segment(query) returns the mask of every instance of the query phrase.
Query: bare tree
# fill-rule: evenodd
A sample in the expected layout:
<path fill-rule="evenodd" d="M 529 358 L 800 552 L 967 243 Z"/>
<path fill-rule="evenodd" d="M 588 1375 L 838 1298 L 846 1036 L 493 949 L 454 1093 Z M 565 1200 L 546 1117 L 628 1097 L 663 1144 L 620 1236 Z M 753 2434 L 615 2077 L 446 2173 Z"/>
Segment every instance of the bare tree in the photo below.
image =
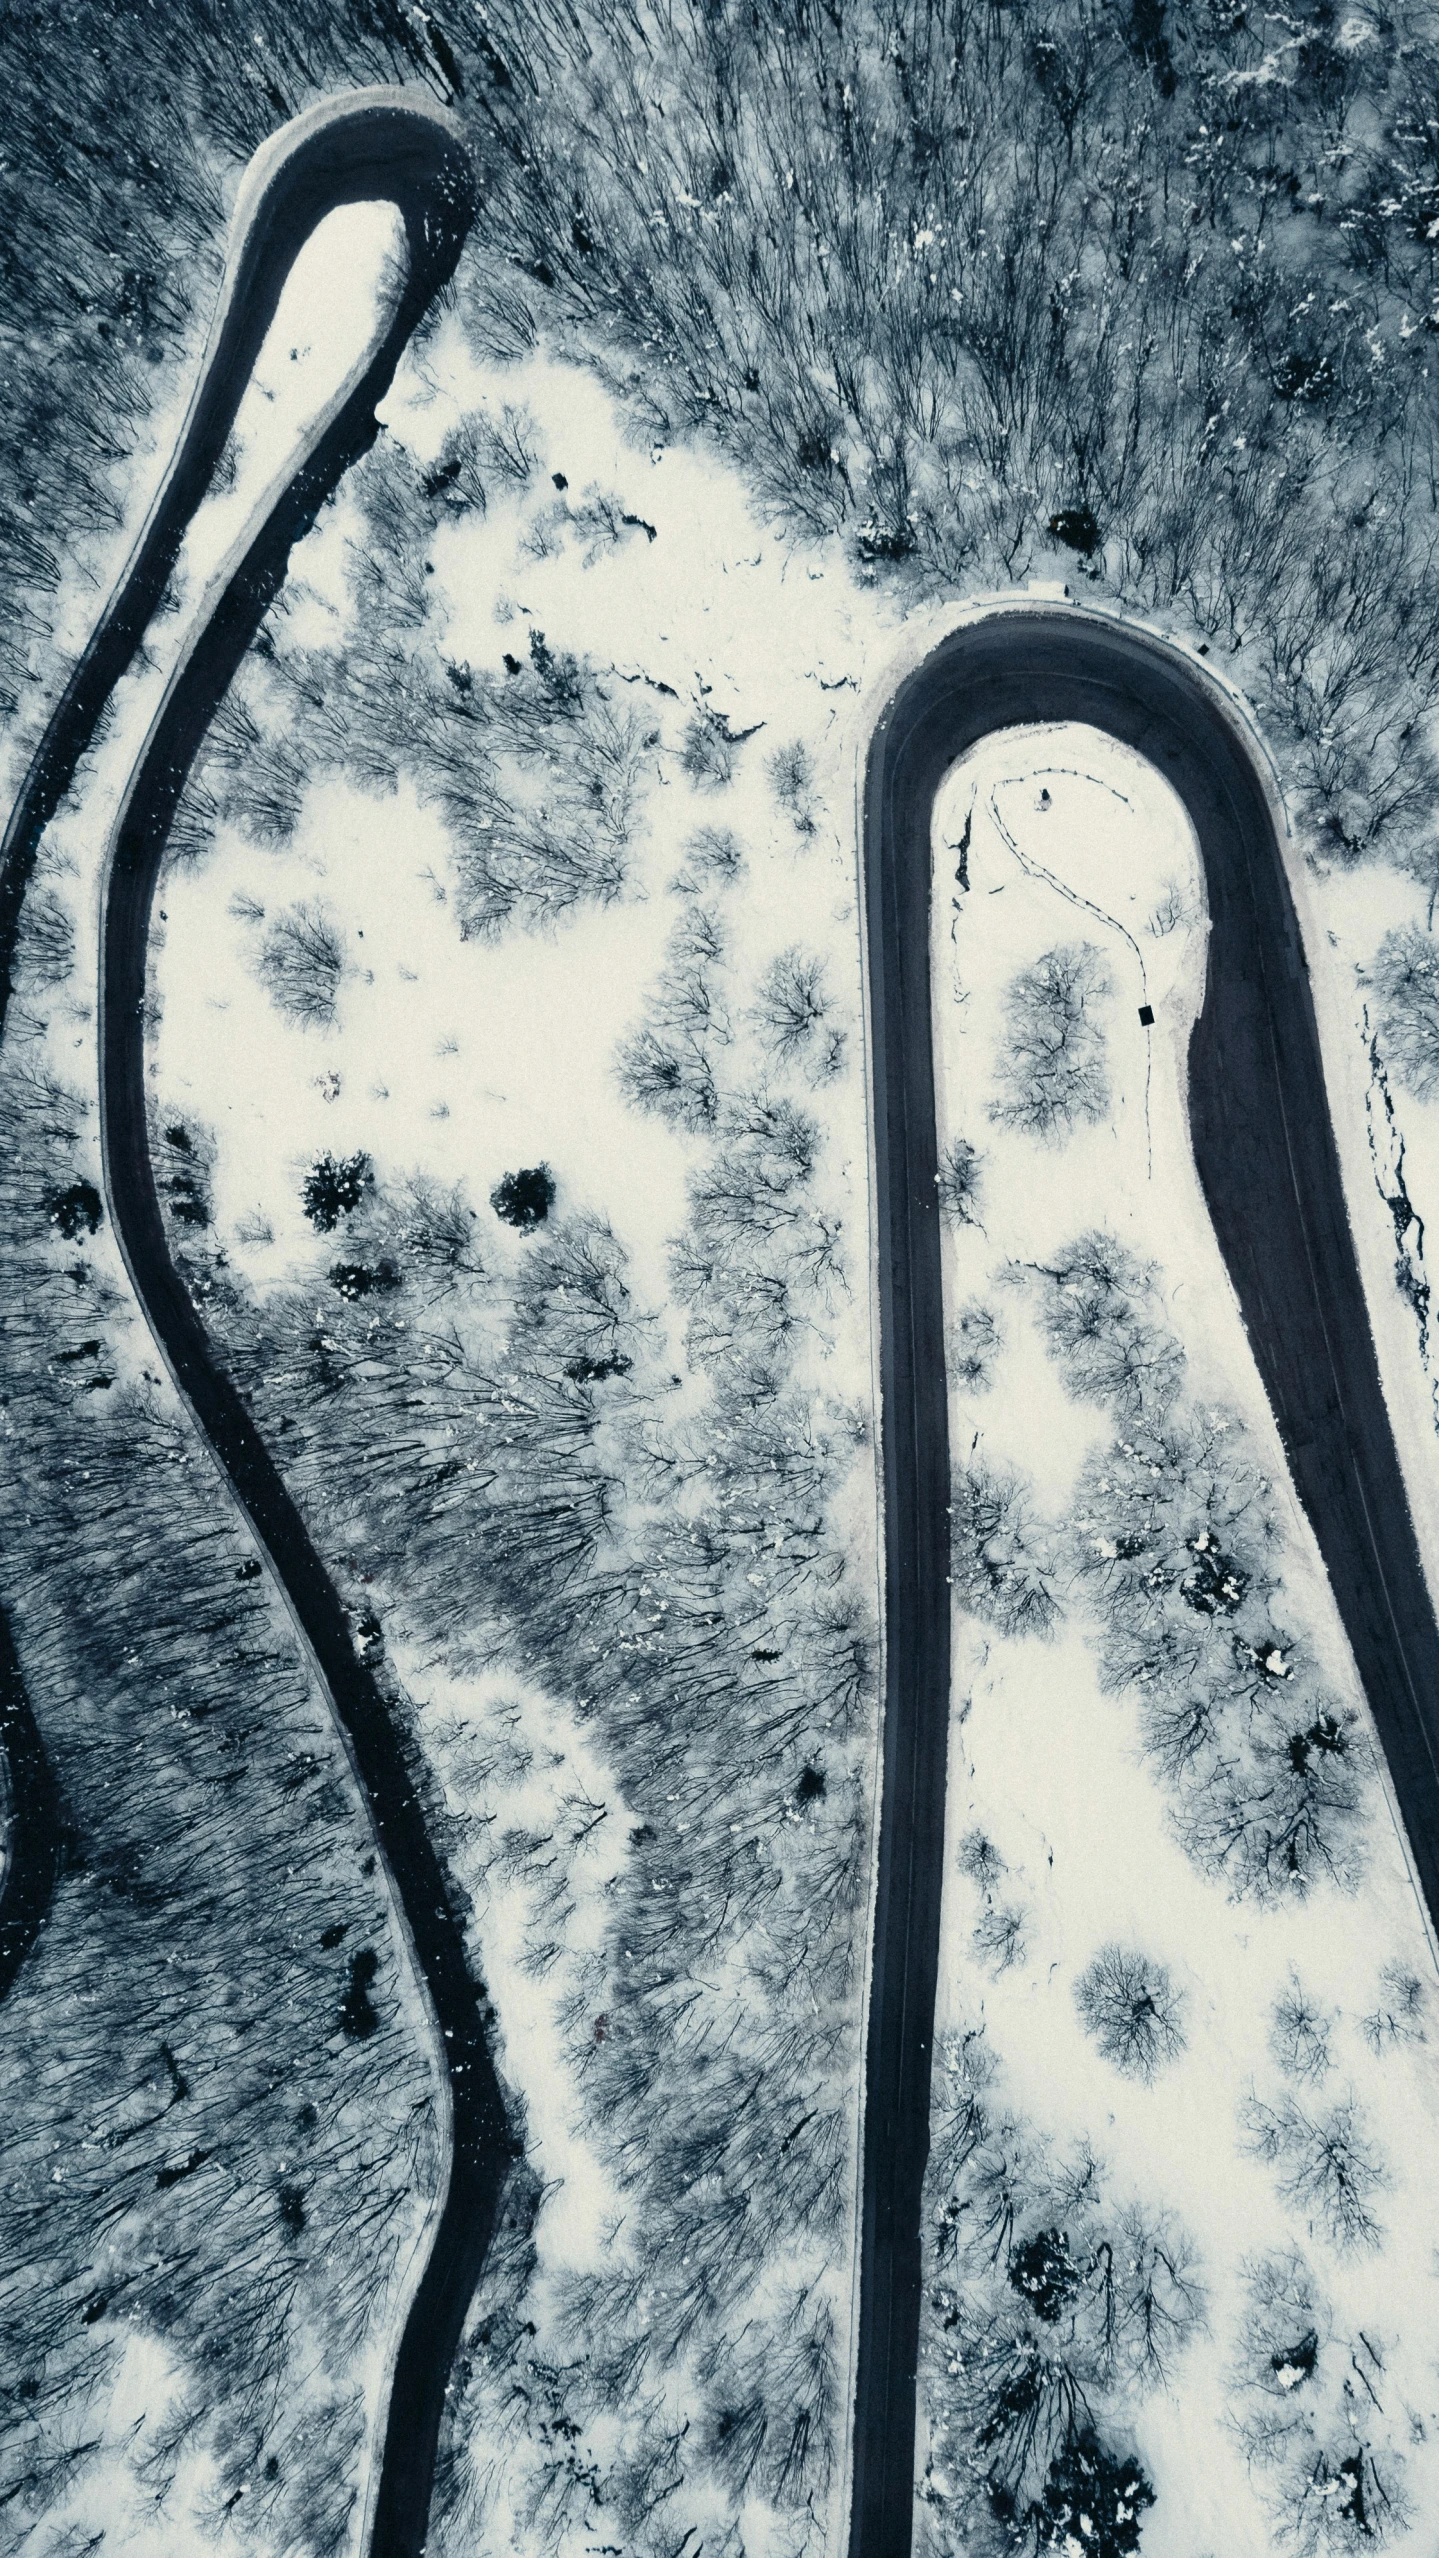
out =
<path fill-rule="evenodd" d="M 322 906 L 302 901 L 275 918 L 265 936 L 255 963 L 258 975 L 278 1008 L 289 1018 L 305 1026 L 330 1024 L 336 1018 L 338 991 L 346 970 L 344 946 L 338 926 Z"/>
<path fill-rule="evenodd" d="M 1045 1537 L 1035 1519 L 1028 1492 L 1016 1476 L 973 1461 L 955 1470 L 951 1516 L 952 1581 L 958 1602 L 1006 1634 L 1048 1634 L 1061 1614 Z"/>
<path fill-rule="evenodd" d="M 1389 2180 L 1383 2158 L 1369 2138 L 1356 2097 L 1351 2093 L 1321 2113 L 1307 2113 L 1294 2097 L 1286 2094 L 1273 2106 L 1252 2098 L 1245 2109 L 1244 2130 L 1252 2154 L 1277 2167 L 1280 2190 L 1342 2251 L 1376 2247 L 1382 2233 L 1373 2209 L 1374 2198 Z"/>
<path fill-rule="evenodd" d="M 1000 1124 L 1058 1140 L 1084 1124 L 1099 1124 L 1111 1105 L 1103 1028 L 1097 1015 L 1113 984 L 1107 964 L 1093 944 L 1069 944 L 1055 947 L 1015 975 L 1006 991 L 1006 1025 L 991 1116 Z"/>
<path fill-rule="evenodd" d="M 1291 1974 L 1289 1983 L 1274 2005 L 1269 2042 L 1272 2055 L 1287 2075 L 1302 2080 L 1319 2080 L 1331 2067 L 1330 2044 L 1331 2015 L 1303 1989 L 1296 1974 Z"/>
<path fill-rule="evenodd" d="M 1133 1949 L 1111 1944 L 1099 1950 L 1075 1984 L 1075 1999 L 1083 2022 L 1104 2056 L 1126 2075 L 1148 2082 L 1183 2050 L 1182 2002 L 1165 1965 Z"/>
<path fill-rule="evenodd" d="M 937 1195 L 941 1213 L 954 1226 L 978 1223 L 977 1207 L 982 1159 L 974 1146 L 963 1136 L 955 1135 L 941 1147 L 936 1177 Z"/>
<path fill-rule="evenodd" d="M 1383 937 L 1368 973 L 1379 998 L 1381 1036 L 1385 1053 L 1402 1082 L 1422 1100 L 1439 1092 L 1439 951 L 1431 935 L 1415 925 L 1404 925 Z"/>

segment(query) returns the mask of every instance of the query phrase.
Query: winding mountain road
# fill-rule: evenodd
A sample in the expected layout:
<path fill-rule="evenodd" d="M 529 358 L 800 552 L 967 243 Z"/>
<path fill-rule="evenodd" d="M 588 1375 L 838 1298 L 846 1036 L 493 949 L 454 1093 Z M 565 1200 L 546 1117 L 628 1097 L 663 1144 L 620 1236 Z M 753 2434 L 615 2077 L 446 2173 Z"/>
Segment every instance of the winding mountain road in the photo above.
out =
<path fill-rule="evenodd" d="M 130 561 L 50 720 L 0 847 L 0 954 L 7 966 L 38 845 L 156 611 L 193 515 L 205 496 L 294 258 L 323 217 L 345 203 L 391 199 L 404 218 L 407 271 L 387 324 L 317 423 L 293 476 L 222 575 L 167 686 L 129 784 L 110 847 L 103 897 L 99 1023 L 101 1125 L 108 1206 L 137 1294 L 171 1371 L 263 1546 L 337 1716 L 427 1995 L 448 2099 L 448 2177 L 393 2363 L 367 2499 L 366 2544 L 372 2558 L 416 2558 L 424 2545 L 439 2429 L 456 2346 L 490 2238 L 514 2146 L 485 2032 L 485 2000 L 466 1963 L 463 1914 L 452 1899 L 398 1731 L 376 1682 L 358 1658 L 341 1602 L 169 1255 L 150 1158 L 144 1075 L 145 960 L 154 890 L 176 804 L 209 725 L 286 574 L 291 551 L 348 468 L 375 441 L 377 410 L 415 326 L 453 270 L 476 207 L 474 169 L 455 122 L 423 95 L 392 88 L 329 99 L 279 132 L 250 165 L 237 204 L 221 298 L 185 427 Z M 27 1771 L 33 1813 L 44 1804 L 44 1767 Z M 9 1738 L 29 1729 L 12 1696 Z"/>
<path fill-rule="evenodd" d="M 950 1697 L 949 1488 L 930 990 L 931 815 L 936 791 L 952 763 L 989 731 L 1039 721 L 1084 721 L 1124 740 L 1169 779 L 1190 811 L 1206 869 L 1212 925 L 1208 990 L 1190 1050 L 1190 1114 L 1201 1181 L 1299 1491 L 1318 1538 L 1387 1758 L 1429 1909 L 1439 1915 L 1439 1638 L 1393 1444 L 1345 1209 L 1303 953 L 1267 797 L 1238 718 L 1193 665 L 1155 640 L 1076 610 L 999 611 L 956 632 L 900 687 L 881 720 L 869 761 L 864 844 L 879 1220 L 887 1632 L 883 1787 L 867 2074 L 851 2558 L 902 2558 L 912 2540 L 922 2183 L 927 2153 Z M 448 2073 L 451 2131 L 449 2182 L 396 2356 L 367 2535 L 374 2558 L 414 2558 L 423 2546 L 444 2391 L 513 2148 L 456 1910 L 385 1700 L 356 1654 L 338 1597 L 169 1257 L 148 1151 L 142 1015 L 150 909 L 169 827 L 204 733 L 286 572 L 291 548 L 376 431 L 375 413 L 414 325 L 452 269 L 475 206 L 471 164 L 448 117 L 404 92 L 372 92 L 328 104 L 275 137 L 247 180 L 219 313 L 182 440 L 124 577 L 56 708 L 0 848 L 0 1009 L 22 900 L 39 842 L 157 608 L 191 517 L 204 496 L 294 255 L 322 216 L 340 203 L 390 196 L 406 221 L 409 275 L 385 334 L 330 412 L 171 679 L 127 794 L 107 867 L 101 968 L 101 1123 L 110 1208 L 137 1291 L 171 1369 L 265 1548 L 334 1703 L 427 1988 Z M 22 1761 L 32 1729 L 8 1651 L 0 1663 Z M 31 1825 L 56 1821 L 40 1756 L 27 1777 Z"/>
<path fill-rule="evenodd" d="M 1386 1408 L 1345 1205 L 1303 948 L 1256 750 L 1224 696 L 1190 659 L 1143 633 L 1071 607 L 998 610 L 957 630 L 899 687 L 877 727 L 866 774 L 864 863 L 879 1251 L 886 1610 L 886 1684 L 879 1858 L 867 2062 L 851 2558 L 905 2558 L 913 2527 L 923 2181 L 929 2145 L 931 2055 L 939 1949 L 950 1701 L 949 1478 L 930 979 L 931 827 L 936 790 L 957 759 L 990 732 L 1037 722 L 1087 722 L 1143 754 L 1178 792 L 1199 837 L 1211 918 L 1207 989 L 1189 1051 L 1189 1117 L 1201 1184 L 1299 1494 L 1314 1529 L 1391 1773 L 1423 1897 L 1439 1923 L 1439 1638 Z"/>

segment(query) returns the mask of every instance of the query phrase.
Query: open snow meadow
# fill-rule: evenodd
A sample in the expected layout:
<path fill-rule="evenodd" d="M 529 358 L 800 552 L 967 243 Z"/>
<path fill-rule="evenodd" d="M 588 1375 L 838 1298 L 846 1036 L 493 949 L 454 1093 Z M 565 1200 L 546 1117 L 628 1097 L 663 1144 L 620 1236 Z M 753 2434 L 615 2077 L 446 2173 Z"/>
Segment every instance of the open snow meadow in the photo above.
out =
<path fill-rule="evenodd" d="M 516 5 L 468 17 L 238 0 L 236 26 L 161 6 L 181 100 L 162 131 L 160 40 L 85 3 L 84 132 L 123 128 L 144 235 L 66 141 L 57 192 L 133 281 L 41 307 L 30 235 L 15 346 L 53 344 L 63 400 L 17 359 L 24 615 L 0 650 L 8 791 L 0 970 L 0 2092 L 0 2550 L 36 2558 L 1170 2558 L 1432 2558 L 1439 2507 L 1439 1704 L 1426 1672 L 1439 1588 L 1439 1362 L 1427 1244 L 1439 1212 L 1439 1022 L 1430 611 L 1415 525 L 1436 512 L 1427 377 L 1435 187 L 1413 172 L 1439 57 L 1368 16 L 1194 29 L 1065 0 L 1054 30 L 916 0 L 740 14 Z M 1159 711 L 1013 719 L 997 658 L 950 753 L 932 670 L 992 624 L 1022 653 L 1129 632 L 1250 773 L 1290 940 L 1242 959 L 1275 1055 L 1313 1018 L 1309 1109 L 1334 1159 L 1321 1202 L 1293 1113 L 1266 1136 L 1311 1258 L 1265 1273 L 1272 1200 L 1216 1186 L 1193 1077 L 1231 1072 L 1240 1032 L 1214 1037 L 1225 825 L 1252 890 L 1254 830 L 1183 783 Z M 1361 1618 L 1310 1486 L 1383 1484 L 1418 1552 L 1374 1531 Z M 1295 1340 L 1336 1340 L 1307 1404 L 1270 1398 L 1291 1299 Z M 25 149 L 37 189 L 55 74 L 30 71 Z M 61 419 L 92 374 L 115 395 L 89 442 Z M 73 432 L 73 524 L 44 453 Z M 1242 1229 L 1277 1300 L 1258 1323 Z"/>

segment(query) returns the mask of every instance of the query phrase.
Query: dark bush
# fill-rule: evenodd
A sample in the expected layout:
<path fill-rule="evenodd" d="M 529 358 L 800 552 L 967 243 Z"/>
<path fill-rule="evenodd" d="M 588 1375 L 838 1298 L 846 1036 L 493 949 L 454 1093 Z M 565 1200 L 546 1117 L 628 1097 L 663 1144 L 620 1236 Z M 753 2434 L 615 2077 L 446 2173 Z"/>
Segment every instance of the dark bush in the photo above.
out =
<path fill-rule="evenodd" d="M 319 1232 L 330 1232 L 337 1226 L 341 1217 L 355 1212 L 373 1181 L 371 1157 L 362 1151 L 349 1158 L 338 1159 L 328 1152 L 318 1159 L 304 1179 L 302 1196 L 305 1213 Z"/>
<path fill-rule="evenodd" d="M 1113 2455 L 1089 2430 L 1079 2434 L 1054 2460 L 1034 2521 L 1037 2552 L 1067 2558 L 1080 2551 L 1084 2558 L 1128 2558 L 1139 2549 L 1141 2517 L 1154 2503 L 1154 2491 L 1135 2457 Z"/>
<path fill-rule="evenodd" d="M 1046 2323 L 1055 2323 L 1078 2294 L 1083 2279 L 1081 2270 L 1074 2262 L 1065 2233 L 1053 2228 L 1040 2231 L 1013 2250 L 1007 2269 L 1009 2281 L 1038 2317 Z"/>
<path fill-rule="evenodd" d="M 543 1164 L 504 1175 L 490 1194 L 491 1206 L 500 1219 L 522 1233 L 531 1233 L 546 1221 L 555 1200 L 556 1186 L 548 1165 Z"/>
<path fill-rule="evenodd" d="M 49 1220 L 66 1240 L 76 1240 L 87 1234 L 93 1235 L 99 1227 L 103 1212 L 100 1194 L 92 1182 L 82 1178 L 50 1196 L 47 1206 Z"/>
<path fill-rule="evenodd" d="M 1061 509 L 1049 517 L 1048 530 L 1055 540 L 1086 558 L 1091 558 L 1101 546 L 1102 536 L 1095 516 L 1088 507 Z"/>

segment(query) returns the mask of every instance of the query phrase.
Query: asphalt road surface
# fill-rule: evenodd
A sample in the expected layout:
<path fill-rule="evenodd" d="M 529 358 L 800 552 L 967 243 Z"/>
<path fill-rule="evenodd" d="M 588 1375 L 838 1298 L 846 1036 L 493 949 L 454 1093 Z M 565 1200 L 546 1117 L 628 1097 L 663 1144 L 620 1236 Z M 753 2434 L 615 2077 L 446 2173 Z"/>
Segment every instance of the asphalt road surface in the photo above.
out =
<path fill-rule="evenodd" d="M 408 276 L 385 335 L 258 532 L 219 604 L 172 678 L 124 802 L 107 869 L 102 928 L 100 1027 L 101 1116 L 108 1204 L 139 1298 L 176 1378 L 268 1555 L 333 1701 L 431 2002 L 448 2076 L 451 2127 L 448 2185 L 395 2361 L 377 2475 L 371 2481 L 368 2546 L 374 2558 L 414 2558 L 424 2545 L 438 2432 L 454 2356 L 514 2149 L 486 2037 L 484 1993 L 466 1967 L 463 1921 L 430 1838 L 403 1746 L 376 1682 L 358 1658 L 341 1603 L 169 1256 L 149 1155 L 144 1072 L 145 955 L 154 888 L 175 806 L 211 720 L 287 571 L 290 553 L 344 473 L 376 437 L 375 412 L 416 323 L 453 270 L 476 204 L 473 168 L 450 120 L 409 92 L 361 91 L 297 119 L 253 164 L 246 221 L 231 253 L 221 305 L 179 446 L 128 567 L 50 721 L 0 848 L 0 1002 L 7 993 L 16 926 L 39 842 L 153 616 L 192 516 L 205 495 L 295 254 L 325 214 L 343 203 L 386 198 L 398 204 L 407 230 Z M 29 1730 L 1 1655 L 9 1740 Z M 31 1797 L 44 1808 L 44 1765 L 25 1771 Z"/>
<path fill-rule="evenodd" d="M 939 1944 L 950 1689 L 949 1482 L 930 984 L 931 818 L 937 788 L 956 759 L 989 732 L 1032 722 L 1085 721 L 1143 754 L 1174 787 L 1192 818 L 1203 859 L 1212 925 L 1206 997 L 1190 1045 L 1190 1119 L 1200 1181 L 1298 1489 L 1319 1543 L 1394 1783 L 1421 1888 L 1439 1920 L 1439 1635 L 1399 1469 L 1345 1207 L 1303 950 L 1266 796 L 1239 726 L 1194 664 L 1139 632 L 1060 607 L 1000 611 L 950 636 L 895 693 L 872 744 L 867 777 L 864 850 L 878 1192 L 887 1653 L 881 1825 L 868 2047 L 851 2558 L 901 2558 L 910 2549 L 915 2495 L 915 2388 L 921 2301 L 921 2196 L 929 2139 L 931 2053 Z"/>

